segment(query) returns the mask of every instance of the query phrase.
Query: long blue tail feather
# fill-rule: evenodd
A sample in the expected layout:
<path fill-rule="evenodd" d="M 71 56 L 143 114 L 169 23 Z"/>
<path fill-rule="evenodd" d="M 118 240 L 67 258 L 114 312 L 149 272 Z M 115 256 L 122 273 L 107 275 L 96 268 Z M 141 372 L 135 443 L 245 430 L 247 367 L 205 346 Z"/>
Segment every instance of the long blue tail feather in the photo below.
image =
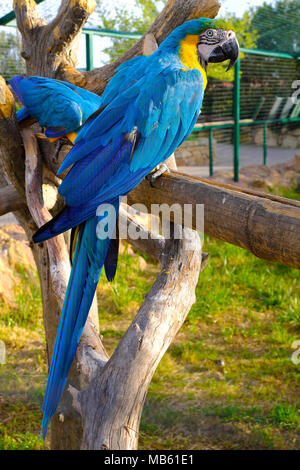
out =
<path fill-rule="evenodd" d="M 43 405 L 43 417 L 41 431 L 45 440 L 49 423 L 57 408 L 67 381 L 68 373 L 73 361 L 80 338 L 92 303 L 100 276 L 107 254 L 114 228 L 119 207 L 119 200 L 111 203 L 115 210 L 104 216 L 95 216 L 86 221 L 79 229 L 70 277 L 61 316 L 53 352 Z M 108 236 L 105 240 L 98 238 L 100 224 L 108 224 Z"/>
<path fill-rule="evenodd" d="M 116 225 L 115 237 L 111 239 L 105 261 L 104 265 L 106 276 L 108 281 L 111 282 L 114 280 L 116 273 L 118 261 L 119 247 L 119 241 L 120 241 L 119 237 L 118 222 Z"/>

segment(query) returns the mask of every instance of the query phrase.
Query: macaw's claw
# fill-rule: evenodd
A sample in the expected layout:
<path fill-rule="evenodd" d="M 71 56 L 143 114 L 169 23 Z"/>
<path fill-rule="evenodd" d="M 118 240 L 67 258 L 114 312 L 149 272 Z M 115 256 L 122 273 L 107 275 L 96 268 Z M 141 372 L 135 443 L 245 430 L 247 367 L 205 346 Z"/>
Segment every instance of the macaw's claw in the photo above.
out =
<path fill-rule="evenodd" d="M 167 164 L 163 163 L 163 164 L 158 165 L 150 174 L 146 176 L 146 180 L 149 181 L 151 187 L 153 187 L 154 182 L 159 178 L 165 173 L 170 171 L 169 166 L 168 168 Z"/>

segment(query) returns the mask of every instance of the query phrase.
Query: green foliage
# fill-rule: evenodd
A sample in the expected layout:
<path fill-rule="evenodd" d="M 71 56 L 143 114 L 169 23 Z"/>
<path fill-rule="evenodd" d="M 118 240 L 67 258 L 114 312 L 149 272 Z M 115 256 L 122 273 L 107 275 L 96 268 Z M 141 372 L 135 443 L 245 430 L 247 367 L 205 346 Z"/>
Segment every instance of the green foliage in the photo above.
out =
<path fill-rule="evenodd" d="M 0 302 L 1 316 L 2 322 L 8 326 L 12 326 L 16 325 L 22 327 L 35 327 L 37 324 L 37 318 L 41 318 L 42 304 L 39 282 L 37 274 L 38 273 L 30 272 L 26 268 L 19 266 L 17 270 L 21 282 L 16 284 L 14 289 L 15 299 L 15 304 L 12 308 L 5 304 Z"/>
<path fill-rule="evenodd" d="M 130 32 L 145 33 L 149 28 L 159 13 L 160 4 L 165 3 L 165 1 L 157 0 L 135 0 L 135 5 L 133 9 L 129 9 L 126 7 L 115 7 L 113 15 L 110 8 L 104 6 L 102 1 L 97 3 L 96 10 L 100 19 L 100 27 L 107 29 Z M 133 46 L 136 41 L 135 40 L 112 38 L 112 46 L 106 48 L 104 52 L 108 54 L 112 62 L 119 57 L 130 48 Z"/>
<path fill-rule="evenodd" d="M 42 439 L 35 434 L 29 432 L 25 432 L 25 434 L 19 433 L 14 433 L 9 435 L 4 432 L 2 433 L 0 429 L 0 450 L 41 450 L 45 449 L 45 447 Z"/>
<path fill-rule="evenodd" d="M 291 186 L 292 187 L 288 189 L 279 185 L 274 185 L 270 191 L 273 194 L 279 195 L 286 198 L 293 199 L 300 201 L 300 189 L 299 184 L 295 183 Z"/>
<path fill-rule="evenodd" d="M 0 34 L 0 74 L 6 79 L 18 74 L 25 72 L 25 67 L 24 63 L 20 57 L 20 49 L 21 45 L 20 40 L 18 35 L 17 35 L 3 31 Z"/>
<path fill-rule="evenodd" d="M 251 29 L 257 30 L 258 34 L 257 47 L 261 49 L 291 53 L 292 54 L 300 54 L 300 32 L 299 28 L 300 18 L 300 0 L 277 0 L 271 3 L 264 2 L 264 5 L 251 9 L 253 17 Z"/>
<path fill-rule="evenodd" d="M 297 406 L 284 403 L 273 406 L 270 416 L 271 421 L 272 421 L 280 426 L 286 427 L 289 426 L 300 426 L 300 409 L 297 410 Z"/>

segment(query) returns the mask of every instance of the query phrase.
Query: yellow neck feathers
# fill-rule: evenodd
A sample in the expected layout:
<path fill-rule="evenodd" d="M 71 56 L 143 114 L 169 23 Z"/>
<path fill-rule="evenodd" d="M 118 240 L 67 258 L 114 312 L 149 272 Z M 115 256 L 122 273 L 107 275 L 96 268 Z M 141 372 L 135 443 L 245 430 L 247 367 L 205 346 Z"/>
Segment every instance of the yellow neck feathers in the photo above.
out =
<path fill-rule="evenodd" d="M 186 68 L 191 69 L 198 69 L 201 73 L 203 78 L 204 86 L 204 90 L 207 85 L 207 77 L 206 73 L 204 69 L 200 64 L 198 60 L 197 51 L 198 37 L 194 35 L 187 35 L 185 39 L 183 39 L 180 43 L 179 56 L 182 63 Z"/>

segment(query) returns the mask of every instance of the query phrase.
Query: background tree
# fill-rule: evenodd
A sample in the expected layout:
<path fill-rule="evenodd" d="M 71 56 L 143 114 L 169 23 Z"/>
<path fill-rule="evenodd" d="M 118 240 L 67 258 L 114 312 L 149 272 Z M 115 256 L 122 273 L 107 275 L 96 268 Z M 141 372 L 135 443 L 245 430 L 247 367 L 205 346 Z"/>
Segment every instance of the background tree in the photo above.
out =
<path fill-rule="evenodd" d="M 21 74 L 25 72 L 25 65 L 24 60 L 20 59 L 21 43 L 20 37 L 18 34 L 8 33 L 4 31 L 0 31 L 0 68 L 1 72 L 5 78 L 9 78 L 17 74 Z"/>
<path fill-rule="evenodd" d="M 150 27 L 166 2 L 166 0 L 135 0 L 134 8 L 122 7 L 115 6 L 114 10 L 102 4 L 101 0 L 96 0 L 96 12 L 99 16 L 100 22 L 99 27 L 113 30 L 131 32 L 136 32 L 144 34 Z M 135 40 L 127 39 L 112 38 L 112 45 L 106 48 L 104 52 L 109 55 L 111 61 L 114 61 L 135 44 Z"/>
<path fill-rule="evenodd" d="M 271 4 L 265 2 L 262 6 L 251 9 L 252 16 L 251 25 L 251 31 L 257 30 L 258 36 L 257 43 L 257 47 L 262 49 L 298 54 L 300 53 L 300 32 L 299 28 L 300 20 L 300 0 L 278 0 Z"/>

